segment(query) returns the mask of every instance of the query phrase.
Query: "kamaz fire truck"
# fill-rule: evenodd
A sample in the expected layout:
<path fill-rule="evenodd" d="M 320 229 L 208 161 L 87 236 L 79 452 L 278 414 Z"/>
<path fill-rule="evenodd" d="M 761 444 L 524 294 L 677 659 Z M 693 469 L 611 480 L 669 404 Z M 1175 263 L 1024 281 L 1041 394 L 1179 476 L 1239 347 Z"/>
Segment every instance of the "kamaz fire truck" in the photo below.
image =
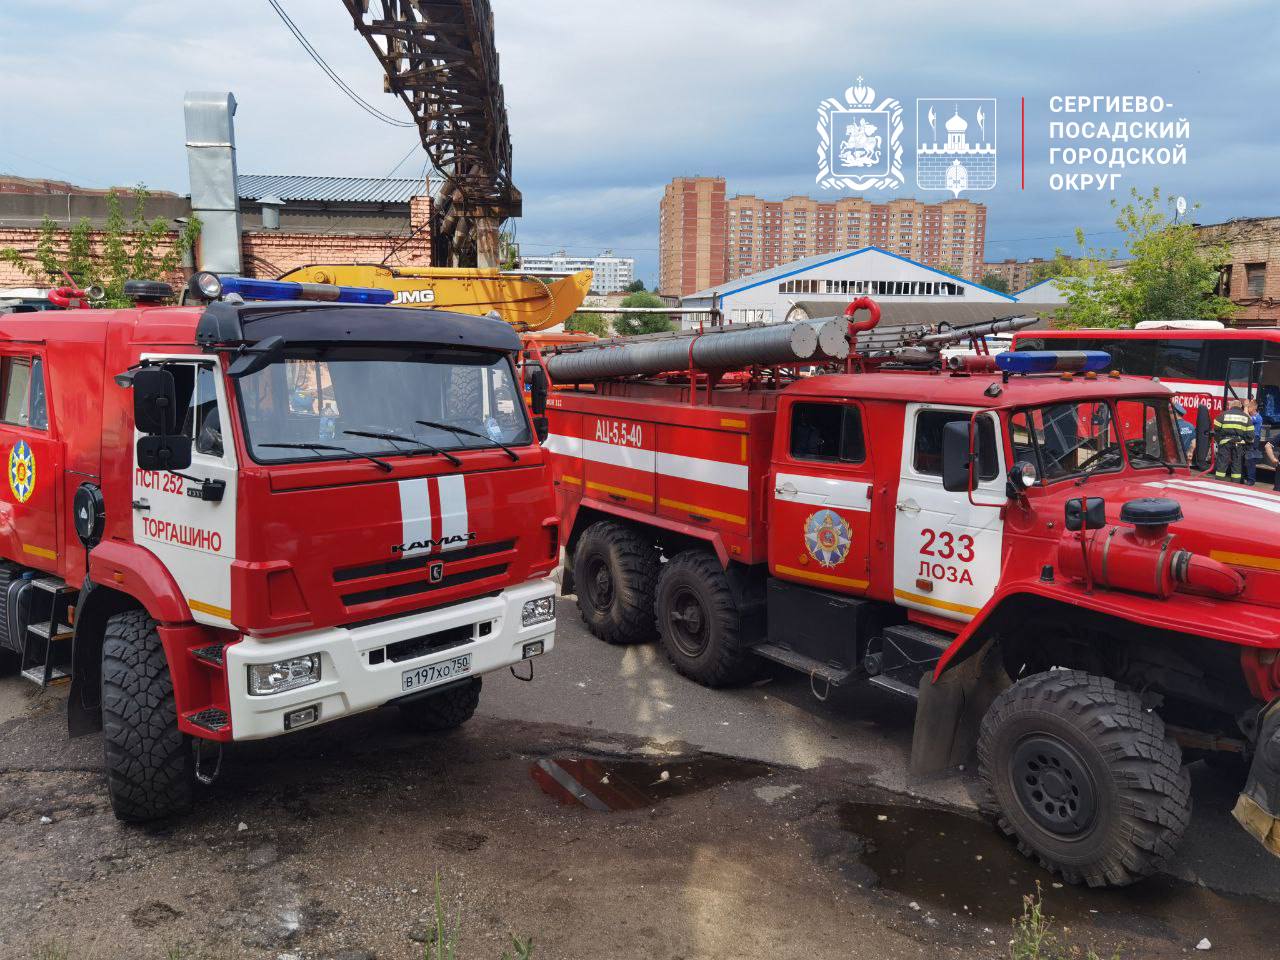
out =
<path fill-rule="evenodd" d="M 44 685 L 68 680 L 70 732 L 104 729 L 108 790 L 117 817 L 138 821 L 181 812 L 191 801 L 194 780 L 215 776 L 226 742 L 275 736 L 393 703 L 412 729 L 437 732 L 462 724 L 477 707 L 482 674 L 528 661 L 553 646 L 557 525 L 548 471 L 512 360 L 521 340 L 507 323 L 438 311 L 392 308 L 388 291 L 263 282 L 197 273 L 192 289 L 210 301 L 201 306 L 167 306 L 168 285 L 131 281 L 135 308 L 0 316 L 0 450 L 8 476 L 0 484 L 0 668 Z"/>
<path fill-rule="evenodd" d="M 561 348 L 544 361 L 558 388 L 550 400 L 550 448 L 566 552 L 566 580 L 592 633 L 614 644 L 657 639 L 679 673 L 712 687 L 746 681 L 766 659 L 806 673 L 816 693 L 860 680 L 918 699 L 911 767 L 918 773 L 945 770 L 977 752 L 986 813 L 1029 855 L 1070 882 L 1121 886 L 1151 873 L 1174 851 L 1190 819 L 1190 795 L 1184 760 L 1209 757 L 1253 764 L 1235 816 L 1275 854 L 1280 847 L 1280 496 L 1202 479 L 1187 470 L 1167 387 L 1154 380 L 1108 373 L 1105 352 L 985 354 L 981 335 L 1018 329 L 1030 320 L 1012 319 L 954 331 L 877 330 L 878 310 L 864 298 L 849 308 L 870 318 L 739 329 L 733 327 Z M 941 348 L 968 340 L 971 352 L 942 361 Z"/>

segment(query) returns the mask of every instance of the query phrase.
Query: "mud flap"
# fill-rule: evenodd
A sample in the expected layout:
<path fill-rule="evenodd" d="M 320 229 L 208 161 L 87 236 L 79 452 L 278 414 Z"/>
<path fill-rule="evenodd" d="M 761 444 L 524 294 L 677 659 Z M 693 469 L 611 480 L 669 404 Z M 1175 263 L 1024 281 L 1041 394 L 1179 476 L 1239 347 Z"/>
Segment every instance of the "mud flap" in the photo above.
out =
<path fill-rule="evenodd" d="M 997 653 L 994 640 L 989 640 L 973 655 L 949 670 L 936 682 L 930 677 L 923 678 L 919 690 L 911 753 L 910 776 L 917 778 L 941 772 L 964 762 L 975 749 L 982 718 L 996 697 L 1012 684 Z"/>
<path fill-rule="evenodd" d="M 1232 812 L 1235 819 L 1273 855 L 1280 856 L 1280 700 L 1275 700 L 1267 707 L 1260 723 L 1255 753 L 1247 783 Z"/>

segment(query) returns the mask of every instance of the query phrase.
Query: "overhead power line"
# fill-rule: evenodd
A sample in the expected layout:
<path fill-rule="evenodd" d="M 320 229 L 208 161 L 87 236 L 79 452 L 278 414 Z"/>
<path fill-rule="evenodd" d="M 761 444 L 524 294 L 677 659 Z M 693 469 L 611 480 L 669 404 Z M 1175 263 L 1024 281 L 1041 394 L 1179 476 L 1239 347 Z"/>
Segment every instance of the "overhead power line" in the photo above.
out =
<path fill-rule="evenodd" d="M 418 127 L 415 121 L 402 121 L 386 114 L 359 96 L 336 72 L 322 57 L 284 10 L 278 0 L 267 0 L 282 21 L 299 42 L 311 58 L 345 95 L 370 115 L 383 122 L 396 127 L 409 128 Z"/>

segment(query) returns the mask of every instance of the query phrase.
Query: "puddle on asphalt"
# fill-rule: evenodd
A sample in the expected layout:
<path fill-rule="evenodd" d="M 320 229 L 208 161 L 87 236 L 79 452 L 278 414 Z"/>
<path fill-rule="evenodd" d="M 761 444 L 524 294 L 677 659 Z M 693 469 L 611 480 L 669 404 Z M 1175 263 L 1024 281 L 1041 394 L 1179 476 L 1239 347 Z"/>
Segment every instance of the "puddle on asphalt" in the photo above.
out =
<path fill-rule="evenodd" d="M 1097 925 L 1152 936 L 1172 937 L 1192 922 L 1205 921 L 1219 934 L 1225 926 L 1250 931 L 1250 936 L 1276 937 L 1280 932 L 1275 905 L 1245 897 L 1227 896 L 1161 875 L 1121 889 L 1093 889 L 1071 885 L 1053 886 L 1059 881 L 1024 856 L 989 824 L 955 812 L 930 807 L 850 802 L 839 807 L 840 828 L 858 840 L 858 860 L 877 876 L 881 888 L 904 895 L 935 915 L 955 915 L 1007 930 L 1010 919 L 1022 913 L 1022 897 L 1041 885 L 1046 910 L 1060 925 Z"/>
<path fill-rule="evenodd" d="M 769 775 L 772 770 L 764 763 L 716 756 L 704 756 L 688 760 L 646 760 L 579 757 L 540 759 L 529 768 L 532 778 L 545 793 L 563 803 L 577 805 L 600 812 L 622 811 L 649 808 L 662 801 L 733 783 Z"/>

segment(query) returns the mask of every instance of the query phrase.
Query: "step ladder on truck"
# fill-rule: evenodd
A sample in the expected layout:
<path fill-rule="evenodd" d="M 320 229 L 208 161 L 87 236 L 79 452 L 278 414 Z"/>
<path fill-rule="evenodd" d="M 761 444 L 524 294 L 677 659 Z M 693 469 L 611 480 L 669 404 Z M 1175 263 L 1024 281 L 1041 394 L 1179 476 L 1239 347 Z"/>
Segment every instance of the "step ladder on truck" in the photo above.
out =
<path fill-rule="evenodd" d="M 437 310 L 391 308 L 387 290 L 260 281 L 201 273 L 188 286 L 196 305 L 172 306 L 168 284 L 130 281 L 131 308 L 0 316 L 0 452 L 8 471 L 0 491 L 0 668 L 42 686 L 69 683 L 68 722 L 72 735 L 103 731 L 109 796 L 120 819 L 145 820 L 181 813 L 191 802 L 195 781 L 216 777 L 226 744 L 282 734 L 391 704 L 414 731 L 435 732 L 459 726 L 476 710 L 483 673 L 509 667 L 531 680 L 534 659 L 553 647 L 558 533 L 548 466 L 514 361 L 522 343 L 510 324 Z M 540 416 L 546 393 L 538 386 L 531 407 Z"/>
<path fill-rule="evenodd" d="M 846 684 L 869 683 L 918 700 L 911 763 L 916 775 L 944 770 L 977 755 L 986 815 L 1027 854 L 1071 882 L 1123 886 L 1152 873 L 1173 853 L 1189 822 L 1190 794 L 1183 762 L 1211 755 L 1252 767 L 1233 813 L 1271 852 L 1280 854 L 1280 583 L 1276 497 L 1260 491 L 1247 496 L 1190 472 L 1183 454 L 1170 392 L 1159 380 L 1110 374 L 1105 352 L 988 353 L 984 337 L 1024 328 L 1035 318 L 1003 318 L 965 328 L 881 328 L 876 303 L 861 297 L 842 316 L 778 325 L 733 326 L 561 347 L 535 358 L 552 379 L 548 436 L 566 556 L 564 582 L 592 633 L 611 644 L 657 640 L 677 671 L 710 687 L 743 683 L 770 660 L 807 674 L 816 695 Z"/>

